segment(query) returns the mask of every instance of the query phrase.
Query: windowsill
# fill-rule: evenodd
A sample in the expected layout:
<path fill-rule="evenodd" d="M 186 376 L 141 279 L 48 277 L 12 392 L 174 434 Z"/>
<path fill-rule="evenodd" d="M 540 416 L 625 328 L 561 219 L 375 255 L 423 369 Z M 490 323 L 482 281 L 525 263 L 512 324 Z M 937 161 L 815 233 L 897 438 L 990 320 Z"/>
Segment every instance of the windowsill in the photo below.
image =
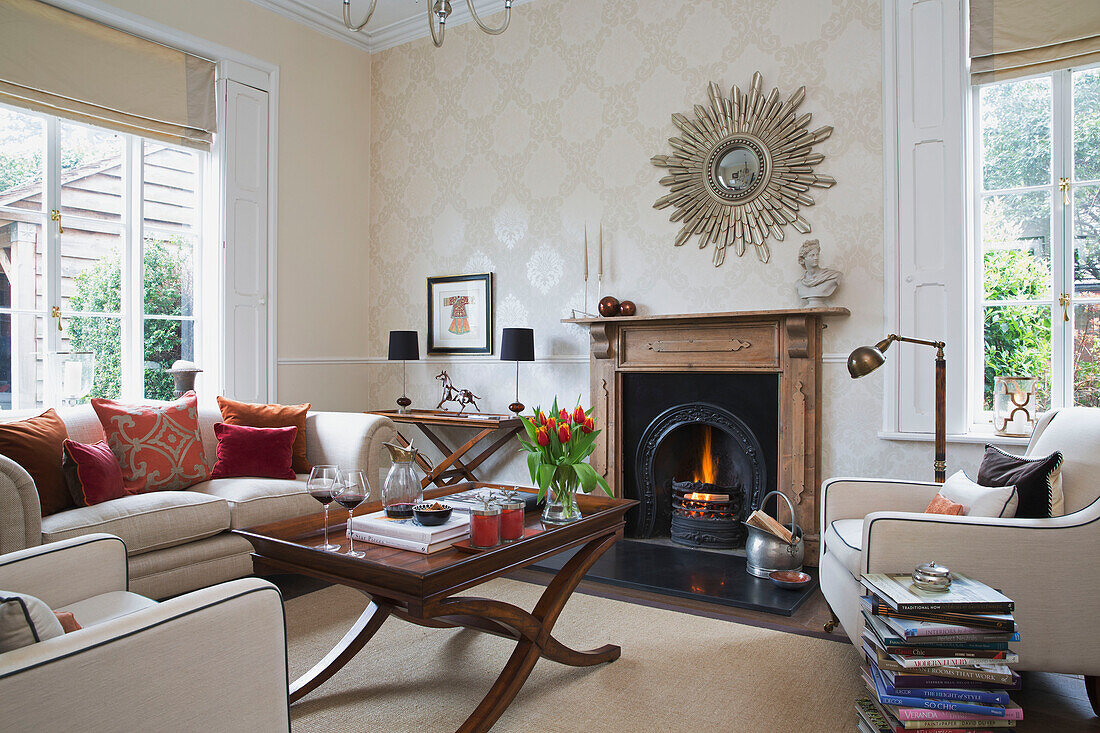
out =
<path fill-rule="evenodd" d="M 996 435 L 991 428 L 989 432 L 973 431 L 962 434 L 947 434 L 946 439 L 949 444 L 990 444 L 1006 446 L 1026 446 L 1031 438 L 1027 437 L 1012 437 Z M 877 435 L 881 439 L 885 440 L 915 442 L 934 442 L 935 437 L 933 433 L 914 433 L 891 431 L 879 431 Z"/>

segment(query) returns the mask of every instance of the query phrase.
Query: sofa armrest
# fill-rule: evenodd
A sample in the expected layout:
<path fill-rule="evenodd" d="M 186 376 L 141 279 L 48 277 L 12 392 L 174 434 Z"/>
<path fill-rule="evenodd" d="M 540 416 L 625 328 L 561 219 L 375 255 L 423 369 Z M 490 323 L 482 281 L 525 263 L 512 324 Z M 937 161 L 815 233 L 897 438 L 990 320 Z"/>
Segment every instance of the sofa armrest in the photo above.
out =
<path fill-rule="evenodd" d="M 396 433 L 395 424 L 387 417 L 363 413 L 343 412 L 310 412 L 307 416 L 307 457 L 311 464 L 332 464 L 344 469 L 360 468 L 365 471 L 369 480 L 374 483 L 380 479 L 381 468 L 386 464 L 382 443 L 393 439 Z M 373 486 L 374 496 L 379 496 L 381 484 Z"/>
<path fill-rule="evenodd" d="M 41 544 L 41 510 L 39 498 L 32 478 L 24 468 L 8 457 L 0 455 L 0 555 Z"/>
<path fill-rule="evenodd" d="M 822 484 L 821 501 L 821 527 L 825 528 L 833 521 L 840 519 L 858 519 L 877 511 L 922 512 L 938 492 L 942 484 L 927 482 L 881 479 L 837 477 L 828 479 Z"/>
<path fill-rule="evenodd" d="M 224 733 L 289 732 L 288 681 L 283 610 L 279 589 L 265 581 L 250 577 L 199 590 L 113 620 L 0 655 L 0 719 L 9 730 L 69 730 L 77 720 L 80 731 L 154 731 L 172 733 L 214 730 Z M 59 694 L 42 695 L 44 690 L 57 690 Z"/>
<path fill-rule="evenodd" d="M 128 569 L 126 547 L 120 538 L 109 534 L 95 533 L 28 548 L 0 556 L 0 588 L 26 593 L 37 597 L 54 609 L 104 593 L 128 589 Z"/>
<path fill-rule="evenodd" d="M 1026 664 L 1024 669 L 1082 674 L 1100 675 L 1100 659 L 1094 654 L 1082 653 L 1081 640 L 1095 638 L 1097 625 L 1094 614 L 1081 610 L 1095 607 L 1096 590 L 1100 585 L 1100 564 L 1095 563 L 1100 551 L 1100 501 L 1072 515 L 1043 519 L 992 518 L 934 515 L 900 512 L 876 512 L 864 519 L 861 569 L 866 572 L 910 572 L 917 564 L 933 560 L 997 588 L 1015 601 L 1021 642 L 1012 644 Z"/>

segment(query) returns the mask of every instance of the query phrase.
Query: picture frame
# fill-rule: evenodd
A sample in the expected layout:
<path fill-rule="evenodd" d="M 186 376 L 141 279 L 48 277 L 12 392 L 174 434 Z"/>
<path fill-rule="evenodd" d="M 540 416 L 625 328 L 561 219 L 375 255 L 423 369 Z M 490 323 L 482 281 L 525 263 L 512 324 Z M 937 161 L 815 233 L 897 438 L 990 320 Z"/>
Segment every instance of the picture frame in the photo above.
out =
<path fill-rule="evenodd" d="M 427 354 L 493 354 L 493 273 L 427 277 Z"/>

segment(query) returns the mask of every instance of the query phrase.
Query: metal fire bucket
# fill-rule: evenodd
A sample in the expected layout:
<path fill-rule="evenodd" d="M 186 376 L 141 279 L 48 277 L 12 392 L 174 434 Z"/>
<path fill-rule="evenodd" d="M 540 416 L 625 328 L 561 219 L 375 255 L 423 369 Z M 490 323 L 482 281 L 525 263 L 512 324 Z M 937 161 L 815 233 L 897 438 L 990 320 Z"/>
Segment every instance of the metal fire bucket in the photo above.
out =
<path fill-rule="evenodd" d="M 802 529 L 795 523 L 793 504 L 785 495 L 778 491 L 771 491 L 761 499 L 761 508 L 772 494 L 777 495 L 786 502 L 791 514 L 791 531 L 795 541 L 789 545 L 768 532 L 743 522 L 748 530 L 748 536 L 745 546 L 748 572 L 756 577 L 767 578 L 770 572 L 781 570 L 802 570 L 805 549 Z"/>

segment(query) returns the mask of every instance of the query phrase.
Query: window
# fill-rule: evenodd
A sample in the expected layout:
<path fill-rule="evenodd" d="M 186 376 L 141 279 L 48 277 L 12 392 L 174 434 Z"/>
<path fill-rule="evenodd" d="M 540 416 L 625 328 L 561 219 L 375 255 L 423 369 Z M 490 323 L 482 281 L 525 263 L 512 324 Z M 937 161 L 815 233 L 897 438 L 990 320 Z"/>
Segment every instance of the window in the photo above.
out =
<path fill-rule="evenodd" d="M 82 400 L 88 397 L 172 399 L 173 389 L 168 369 L 175 360 L 210 361 L 201 334 L 203 324 L 198 273 L 202 272 L 204 183 L 209 156 L 205 153 L 0 105 L 0 409 L 22 409 Z M 91 352 L 96 359 L 90 391 L 72 392 L 73 373 L 55 370 L 53 353 Z"/>
<path fill-rule="evenodd" d="M 1100 406 L 1100 66 L 974 87 L 972 93 L 975 157 L 972 215 L 975 259 L 972 338 L 976 353 L 972 359 L 970 400 L 973 422 L 988 422 L 995 375 L 1039 376 L 1039 408 L 1075 405 Z"/>

